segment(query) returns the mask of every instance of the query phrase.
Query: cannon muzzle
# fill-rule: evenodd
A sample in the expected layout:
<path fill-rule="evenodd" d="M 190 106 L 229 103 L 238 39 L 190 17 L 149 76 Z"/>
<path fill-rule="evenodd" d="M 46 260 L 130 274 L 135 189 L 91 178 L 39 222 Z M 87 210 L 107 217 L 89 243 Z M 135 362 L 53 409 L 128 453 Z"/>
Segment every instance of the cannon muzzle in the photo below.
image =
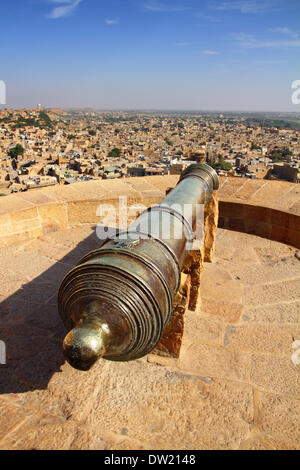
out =
<path fill-rule="evenodd" d="M 128 361 L 140 358 L 148 354 L 155 348 L 170 320 L 172 309 L 173 299 L 179 288 L 181 273 L 185 260 L 192 247 L 196 226 L 200 222 L 199 214 L 205 203 L 211 199 L 212 192 L 218 189 L 219 183 L 217 173 L 207 164 L 196 164 L 188 167 L 183 173 L 177 185 L 160 204 L 144 211 L 126 231 L 118 233 L 114 238 L 105 240 L 98 249 L 86 255 L 73 270 L 69 272 L 62 282 L 58 296 L 58 305 L 60 314 L 65 325 L 69 332 L 64 341 L 63 348 L 65 357 L 72 366 L 80 370 L 88 370 L 100 357 L 115 361 Z"/>

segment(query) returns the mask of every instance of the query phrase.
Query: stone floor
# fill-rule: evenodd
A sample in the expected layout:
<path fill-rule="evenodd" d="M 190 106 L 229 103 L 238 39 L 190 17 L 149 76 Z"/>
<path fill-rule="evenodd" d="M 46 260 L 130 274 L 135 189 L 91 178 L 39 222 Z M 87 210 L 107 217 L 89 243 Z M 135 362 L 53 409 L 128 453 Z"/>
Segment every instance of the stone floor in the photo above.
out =
<path fill-rule="evenodd" d="M 0 365 L 0 449 L 278 449 L 300 449 L 300 364 L 292 344 L 300 338 L 300 255 L 295 248 L 241 233 L 218 230 L 214 264 L 206 264 L 202 284 L 202 311 L 187 313 L 185 334 L 180 359 L 171 361 L 151 355 L 141 360 L 129 363 L 112 363 L 102 359 L 89 373 L 77 372 L 64 362 L 61 351 L 61 343 L 65 333 L 56 309 L 56 292 L 63 276 L 84 253 L 97 247 L 97 240 L 90 225 L 50 234 L 26 245 L 0 250 L 0 274 L 3 281 L 0 287 L 0 339 L 7 345 L 7 365 Z"/>

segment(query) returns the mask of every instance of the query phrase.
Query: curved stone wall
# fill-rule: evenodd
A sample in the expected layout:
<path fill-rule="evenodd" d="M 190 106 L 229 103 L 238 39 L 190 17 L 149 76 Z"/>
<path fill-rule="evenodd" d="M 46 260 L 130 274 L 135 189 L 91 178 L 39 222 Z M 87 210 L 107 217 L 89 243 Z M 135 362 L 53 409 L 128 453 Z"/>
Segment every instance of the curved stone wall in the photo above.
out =
<path fill-rule="evenodd" d="M 220 204 L 219 205 L 219 227 L 246 233 L 253 234 L 300 248 L 300 185 L 281 181 L 252 180 L 239 178 L 226 178 L 222 180 L 219 195 Z"/>
<path fill-rule="evenodd" d="M 165 195 L 167 188 L 175 186 L 178 180 L 178 176 L 150 176 L 145 178 L 131 178 L 119 180 L 103 180 L 78 183 L 71 186 L 59 186 L 43 188 L 0 198 L 0 246 L 8 246 L 18 243 L 25 243 L 44 234 L 77 225 L 98 223 L 101 219 L 96 214 L 97 209 L 100 204 L 111 204 L 118 208 L 119 204 L 119 196 L 127 196 L 128 205 L 137 204 L 142 204 L 147 207 L 160 201 Z M 252 180 L 239 178 L 222 178 L 219 192 L 220 208 L 219 226 L 225 228 L 257 235 L 285 243 L 300 248 L 300 185 L 279 181 Z"/>

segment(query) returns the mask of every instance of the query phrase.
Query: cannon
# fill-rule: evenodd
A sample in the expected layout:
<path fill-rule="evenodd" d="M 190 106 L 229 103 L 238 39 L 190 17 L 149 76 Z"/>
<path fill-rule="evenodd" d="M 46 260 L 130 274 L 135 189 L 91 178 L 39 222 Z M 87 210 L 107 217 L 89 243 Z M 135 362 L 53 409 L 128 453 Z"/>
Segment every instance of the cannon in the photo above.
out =
<path fill-rule="evenodd" d="M 213 191 L 218 189 L 219 181 L 216 172 L 206 164 L 193 164 L 183 172 L 176 187 L 169 191 L 165 199 L 158 205 L 153 206 L 142 213 L 126 231 L 121 231 L 112 238 L 103 240 L 98 249 L 88 254 L 66 275 L 61 284 L 58 295 L 58 309 L 64 324 L 69 332 L 63 342 L 63 353 L 70 365 L 79 370 L 88 371 L 100 357 L 113 361 L 129 361 L 138 359 L 150 353 L 160 341 L 161 337 L 171 318 L 173 299 L 179 288 L 182 269 L 186 258 L 192 247 L 199 211 L 211 199 Z"/>

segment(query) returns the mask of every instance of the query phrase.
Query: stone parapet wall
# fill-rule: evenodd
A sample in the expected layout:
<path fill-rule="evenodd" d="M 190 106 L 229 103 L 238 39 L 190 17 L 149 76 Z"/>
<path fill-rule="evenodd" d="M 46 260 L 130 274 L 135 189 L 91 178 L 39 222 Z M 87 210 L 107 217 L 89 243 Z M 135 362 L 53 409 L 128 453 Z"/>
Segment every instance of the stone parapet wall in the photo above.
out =
<path fill-rule="evenodd" d="M 292 213 L 288 211 L 286 212 L 266 207 L 234 202 L 220 201 L 220 206 L 219 227 L 245 233 L 257 235 L 268 239 L 284 243 L 300 249 L 300 216 Z"/>
<path fill-rule="evenodd" d="M 111 204 L 118 209 L 119 203 L 119 196 L 127 196 L 128 205 L 141 204 L 147 207 L 160 201 L 164 198 L 167 188 L 175 186 L 178 180 L 178 176 L 173 176 L 151 176 L 143 178 L 131 178 L 119 180 L 102 180 L 79 183 L 69 186 L 59 186 L 37 189 L 0 198 L 0 246 L 10 246 L 16 244 L 25 243 L 44 234 L 83 224 L 95 224 L 101 221 L 100 217 L 95 214 L 100 204 Z M 253 180 L 238 178 L 222 178 L 219 192 L 220 208 L 219 226 L 225 228 L 254 234 L 286 243 L 300 248 L 300 185 L 279 181 Z"/>

